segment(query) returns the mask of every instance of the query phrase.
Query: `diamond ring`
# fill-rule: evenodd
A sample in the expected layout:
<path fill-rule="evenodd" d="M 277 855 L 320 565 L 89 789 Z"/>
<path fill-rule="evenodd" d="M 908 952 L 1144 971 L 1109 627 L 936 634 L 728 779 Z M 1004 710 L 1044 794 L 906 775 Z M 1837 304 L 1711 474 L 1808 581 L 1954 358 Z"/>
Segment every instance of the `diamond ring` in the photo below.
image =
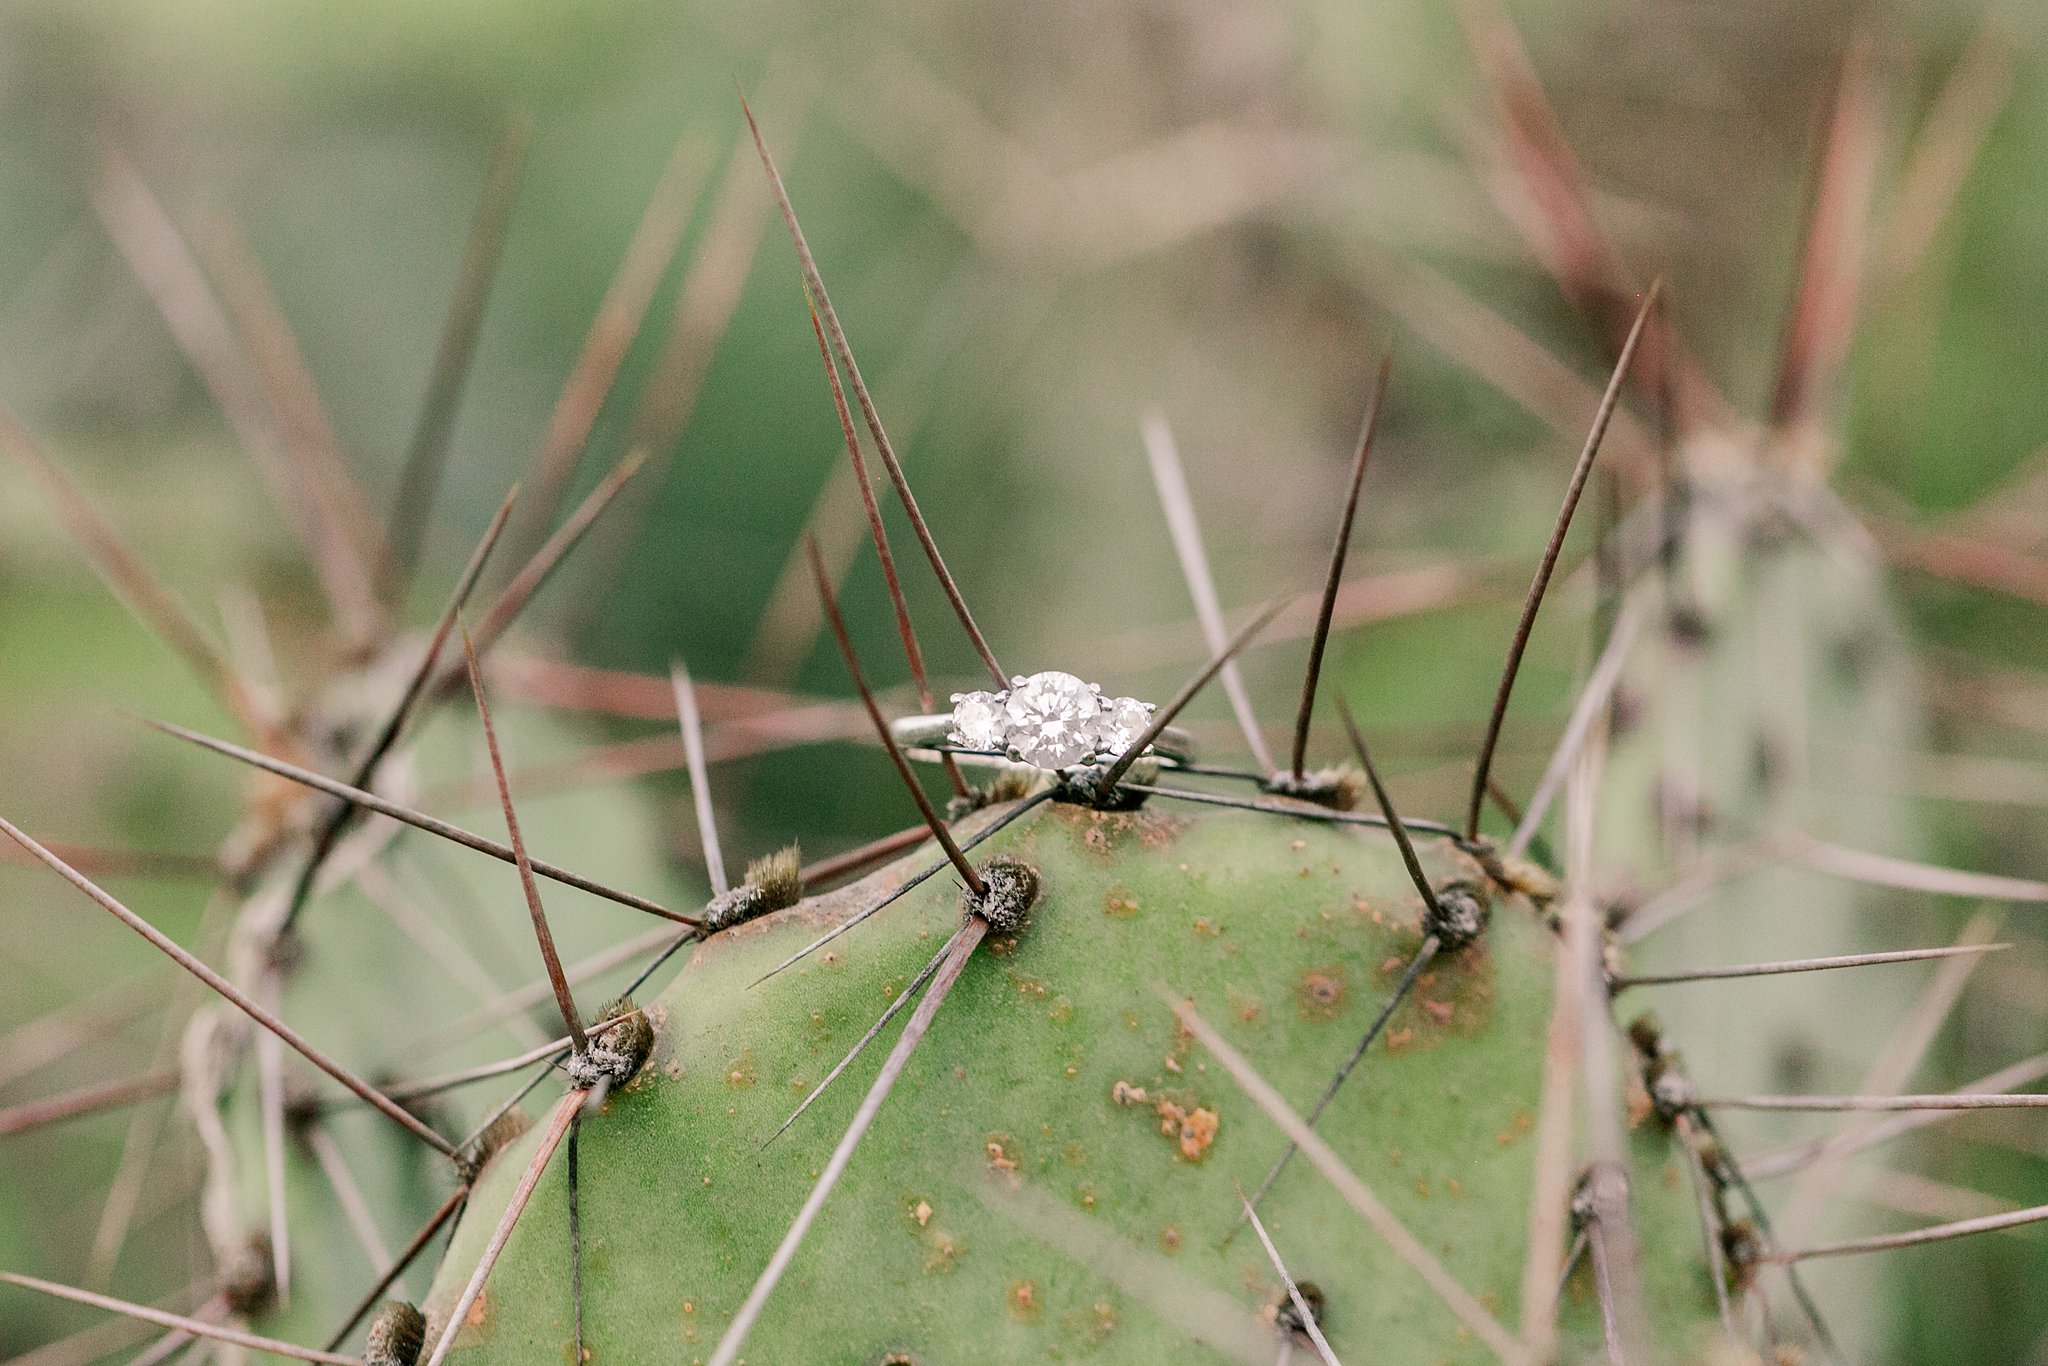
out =
<path fill-rule="evenodd" d="M 1006 765 L 1017 762 L 1041 770 L 1057 770 L 1114 761 L 1122 756 L 1150 725 L 1155 705 L 1134 698 L 1105 696 L 1099 687 L 1066 672 L 1048 671 L 1013 678 L 1009 689 L 954 694 L 951 713 L 907 717 L 891 722 L 891 734 L 904 749 L 926 759 L 950 752 L 959 761 Z M 1177 727 L 1167 726 L 1146 749 L 1149 756 L 1181 764 L 1193 761 L 1193 738 Z"/>

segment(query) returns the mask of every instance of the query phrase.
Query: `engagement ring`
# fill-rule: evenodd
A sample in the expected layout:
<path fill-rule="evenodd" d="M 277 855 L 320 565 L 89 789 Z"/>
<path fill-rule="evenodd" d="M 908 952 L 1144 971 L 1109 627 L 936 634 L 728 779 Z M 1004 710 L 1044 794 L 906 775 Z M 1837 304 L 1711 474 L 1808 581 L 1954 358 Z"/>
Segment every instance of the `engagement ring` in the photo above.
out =
<path fill-rule="evenodd" d="M 1110 763 L 1123 756 L 1150 725 L 1155 705 L 1134 698 L 1105 696 L 1099 687 L 1065 672 L 1049 671 L 1013 678 L 1010 689 L 953 694 L 951 714 L 906 717 L 891 723 L 892 734 L 907 751 L 921 751 L 920 758 L 950 752 L 963 761 L 1014 762 L 1045 770 L 1066 769 L 1094 763 Z M 1179 764 L 1192 761 L 1193 739 L 1184 731 L 1169 725 L 1147 747 L 1147 755 Z"/>

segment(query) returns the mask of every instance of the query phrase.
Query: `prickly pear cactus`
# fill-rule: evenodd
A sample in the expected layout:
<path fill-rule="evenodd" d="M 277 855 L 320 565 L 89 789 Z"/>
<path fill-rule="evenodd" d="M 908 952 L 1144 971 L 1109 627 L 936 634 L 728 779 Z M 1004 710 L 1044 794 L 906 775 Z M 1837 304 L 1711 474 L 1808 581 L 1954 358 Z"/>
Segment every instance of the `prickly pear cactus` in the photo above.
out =
<path fill-rule="evenodd" d="M 1285 1146 L 1278 1130 L 1177 1023 L 1159 988 L 1187 998 L 1301 1105 L 1321 1091 L 1418 949 L 1422 905 L 1385 830 L 1160 802 L 1126 814 L 1048 803 L 977 848 L 1034 866 L 1044 889 L 1023 930 L 978 949 L 748 1341 L 745 1360 L 962 1360 L 1271 1361 L 1287 1335 L 1274 1324 L 1282 1286 L 1241 1218 L 1233 1184 L 1251 1192 Z M 593 1360 L 706 1360 L 826 1162 L 890 1036 L 787 1132 L 769 1137 L 961 922 L 959 891 L 935 878 L 784 973 L 757 978 L 930 863 L 925 855 L 710 940 L 648 1007 L 657 1039 L 646 1069 L 581 1125 L 579 1188 L 585 1342 Z M 1518 1298 L 1554 946 L 1540 907 L 1496 889 L 1489 927 L 1473 945 L 1437 958 L 1389 1023 L 1385 1043 L 1318 1126 L 1467 1290 L 1510 1323 Z M 1322 1287 L 1325 1331 L 1338 1353 L 1418 1361 L 1489 1359 L 1493 1353 L 1297 1159 L 1260 1205 L 1294 1275 Z M 565 1171 L 550 1167 L 455 1342 L 454 1360 L 556 1362 L 573 1339 Z M 1665 1136 L 1646 1132 L 1636 1147 L 1632 1184 L 1663 1341 L 1682 1355 L 1714 1314 L 1690 1202 Z M 530 1158 L 536 1134 L 500 1154 L 480 1181 L 425 1308 L 442 1323 Z M 1480 866 L 1444 840 L 1424 847 L 1432 882 L 1485 882 Z M 1569 1289 L 1567 1322 L 1580 1347 L 1598 1335 L 1584 1280 Z"/>
<path fill-rule="evenodd" d="M 1911 857 L 1916 826 L 1901 765 L 1920 745 L 1914 661 L 1862 530 L 1822 483 L 1775 475 L 1749 451 L 1712 450 L 1683 510 L 1668 571 L 1644 577 L 1627 600 L 1641 627 L 1619 682 L 1599 849 L 1609 891 L 1623 910 L 1628 968 L 1640 972 L 1882 951 L 1945 937 L 1923 917 L 1904 935 L 1887 893 L 1805 864 L 1814 841 Z M 1865 1088 L 1872 1041 L 1890 1038 L 1922 983 L 1911 977 L 1873 984 L 1824 973 L 1798 990 L 1673 990 L 1617 1003 L 1624 1013 L 1652 1008 L 1670 1038 L 1682 1041 L 1688 1075 L 1719 1094 L 1855 1093 Z M 1734 1113 L 1724 1121 L 1731 1143 L 1752 1153 L 1806 1133 L 1795 1115 Z M 1897 1302 L 1880 1289 L 1891 1268 L 1870 1261 L 1829 1269 L 1829 1293 L 1874 1306 Z M 1844 1331 L 1848 1351 L 1876 1353 L 1890 1331 L 1885 1313 L 1850 1318 Z M 1793 1236 L 1842 1236 L 1855 1221 L 1839 1208 L 1806 1211 Z"/>
<path fill-rule="evenodd" d="M 975 752 L 955 721 L 956 762 L 1013 766 L 992 790 L 957 789 L 953 816 L 935 814 L 859 668 L 816 547 L 818 589 L 864 707 L 929 823 L 898 863 L 809 898 L 792 850 L 726 887 L 708 797 L 698 815 L 712 893 L 678 903 L 659 825 L 631 791 L 518 801 L 487 713 L 488 769 L 467 716 L 407 728 L 405 679 L 451 682 L 390 638 L 337 670 L 319 701 L 256 726 L 270 757 L 190 736 L 328 797 L 263 778 L 222 861 L 239 908 L 225 976 L 253 1001 L 205 1008 L 187 1032 L 177 1086 L 204 1158 L 203 1225 L 216 1264 L 197 1328 L 332 1342 L 309 1359 L 382 1366 L 579 1361 L 1286 1361 L 1313 1352 L 1403 1362 L 1793 1360 L 1795 1341 L 1841 1355 L 1797 1268 L 1804 1256 L 1860 1249 L 1780 1245 L 1726 1141 L 1777 1129 L 1718 1118 L 1730 1092 L 1853 1091 L 1859 1062 L 1900 998 L 1822 983 L 1737 1013 L 1683 993 L 1623 1030 L 1629 974 L 1891 947 L 1859 894 L 1794 862 L 1824 842 L 1910 853 L 1886 765 L 1913 745 L 1910 656 L 1855 523 L 1818 478 L 1823 462 L 1772 455 L 1811 409 L 1785 409 L 1761 437 L 1716 416 L 1681 432 L 1664 482 L 1621 535 L 1617 685 L 1573 779 L 1567 867 L 1541 868 L 1479 834 L 1490 737 L 1463 839 L 1433 822 L 1416 858 L 1345 712 L 1382 815 L 1353 810 L 1361 785 L 1301 770 L 1324 645 L 1375 423 L 1362 436 L 1310 664 L 1292 770 L 1198 767 L 1124 734 L 1019 778 L 1014 744 Z M 937 555 L 764 147 L 768 177 L 795 241 L 835 404 L 892 594 L 901 594 L 852 411 L 860 416 L 959 618 L 1000 688 L 1003 675 Z M 444 859 L 383 821 L 337 824 L 334 782 L 384 724 L 406 743 L 345 800 L 433 830 L 415 804 L 502 819 L 507 867 Z M 1651 307 L 1634 317 L 1510 658 L 1517 658 Z M 696 793 L 706 794 L 697 707 L 681 670 L 672 681 L 608 677 L 614 693 L 670 686 Z M 693 943 L 688 960 L 592 1015 L 588 982 Z M 587 737 L 554 722 L 507 718 L 504 745 L 530 766 Z M 318 1065 L 381 1116 L 329 1088 L 250 1021 L 268 1010 L 326 1050 Z M 539 1120 L 460 1088 L 526 1070 L 529 1091 L 562 1071 Z M 1768 867 L 1687 907 L 1665 898 L 1719 864 Z M 532 860 L 603 849 L 608 888 Z M 1877 1292 L 1847 1279 L 1829 1289 L 1878 1338 Z M 934 707 L 903 599 L 895 596 L 914 688 Z M 1319 1141 L 1288 1165 L 1290 1112 L 1307 1112 Z M 1183 704 L 1270 615 L 1239 636 L 1168 710 Z M 46 848 L 16 841 L 121 913 Z M 534 867 L 584 890 L 538 892 Z M 417 1259 L 453 1223 L 437 1268 Z"/>
<path fill-rule="evenodd" d="M 1853 41 L 1843 58 L 1826 130 L 1773 395 L 1762 420 L 1745 421 L 1668 324 L 1640 389 L 1660 417 L 1659 449 L 1619 548 L 1618 681 L 1612 696 L 1595 862 L 1626 970 L 1650 973 L 1896 949 L 1903 933 L 1891 894 L 1843 876 L 1842 862 L 1872 851 L 1912 859 L 1920 849 L 1906 766 L 1923 745 L 1918 672 L 1872 538 L 1827 481 L 1842 453 L 1832 401 L 1862 300 L 1880 147 L 1869 49 Z M 1796 990 L 1669 991 L 1654 1001 L 1660 1027 L 1683 1047 L 1687 1074 L 1717 1094 L 1856 1093 L 1869 1085 L 1873 1041 L 1893 1039 L 1921 984 L 1906 977 L 1878 983 L 1822 972 Z M 1612 331 L 1628 309 L 1630 270 L 1607 236 L 1573 155 L 1510 23 L 1489 6 L 1466 11 L 1474 50 L 1492 88 L 1510 179 L 1531 211 L 1517 219 L 1532 249 L 1591 323 Z M 1882 1288 L 1887 1269 L 1870 1261 L 1828 1268 L 1829 1293 L 1868 1309 L 1845 1317 L 1843 1348 L 1859 1359 L 1883 1352 L 1899 1296 Z M 1795 1241 L 1845 1233 L 1856 1215 L 1825 1199 L 1826 1183 L 1802 1185 L 1787 1203 Z M 1793 1114 L 1733 1113 L 1725 1119 L 1728 1137 L 1745 1152 L 1807 1132 Z M 1942 922 L 1917 918 L 1911 938 L 1941 940 Z M 1842 849 L 1829 868 L 1813 858 Z"/>
<path fill-rule="evenodd" d="M 1775 476 L 1754 454 L 1702 436 L 1708 455 L 1682 509 L 1669 570 L 1644 575 L 1628 599 L 1638 633 L 1618 685 L 1601 850 L 1616 896 L 1645 914 L 1629 962 L 1639 971 L 1895 948 L 1900 930 L 1871 889 L 1801 865 L 1810 840 L 1910 857 L 1916 848 L 1900 758 L 1918 749 L 1919 717 L 1914 662 L 1865 535 L 1825 486 L 1805 475 Z M 1884 1036 L 1900 1006 L 1871 983 L 1817 980 L 1798 992 L 1759 993 L 1753 1006 L 1733 1013 L 1710 993 L 1669 993 L 1656 1004 L 1673 1036 L 1685 1039 L 1692 1068 L 1721 1091 L 1855 1091 L 1869 1051 L 1857 1041 Z M 1658 903 L 1654 893 L 1699 877 L 1698 897 Z"/>

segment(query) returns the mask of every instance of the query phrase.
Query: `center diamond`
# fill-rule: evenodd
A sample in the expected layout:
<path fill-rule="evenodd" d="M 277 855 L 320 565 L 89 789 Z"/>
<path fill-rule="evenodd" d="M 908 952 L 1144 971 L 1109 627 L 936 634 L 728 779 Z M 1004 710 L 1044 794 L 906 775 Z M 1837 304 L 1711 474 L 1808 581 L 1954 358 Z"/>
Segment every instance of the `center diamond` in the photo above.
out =
<path fill-rule="evenodd" d="M 1004 705 L 1009 723 L 1008 745 L 1022 761 L 1043 768 L 1062 768 L 1086 761 L 1098 748 L 1097 718 L 1102 702 L 1096 689 L 1076 676 L 1058 671 L 1048 671 L 1014 680 Z"/>

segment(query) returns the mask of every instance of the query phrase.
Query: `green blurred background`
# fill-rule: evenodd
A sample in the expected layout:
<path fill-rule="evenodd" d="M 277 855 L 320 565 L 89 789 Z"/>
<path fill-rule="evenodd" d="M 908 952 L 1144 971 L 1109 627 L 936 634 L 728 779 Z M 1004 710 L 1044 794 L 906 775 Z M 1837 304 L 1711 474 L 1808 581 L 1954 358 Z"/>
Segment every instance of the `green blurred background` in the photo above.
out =
<path fill-rule="evenodd" d="M 1454 9 L 1422 0 L 724 6 L 371 0 L 350 6 L 133 2 L 11 5 L 0 17 L 0 395 L 204 620 L 219 621 L 225 585 L 260 600 L 289 686 L 324 669 L 317 588 L 289 529 L 91 207 L 106 149 L 122 151 L 187 230 L 234 222 L 269 281 L 373 507 L 389 508 L 495 138 L 525 117 L 533 139 L 458 422 L 414 616 L 424 621 L 508 485 L 522 473 L 671 150 L 702 179 L 682 241 L 593 431 L 579 489 L 655 430 L 654 466 L 524 623 L 528 650 L 651 674 L 681 656 L 701 678 L 844 695 L 844 671 L 786 588 L 801 529 L 852 546 L 842 455 L 794 264 L 744 148 L 736 87 L 753 98 L 857 351 L 963 589 L 1011 667 L 1072 667 L 1116 690 L 1163 696 L 1201 653 L 1139 444 L 1139 417 L 1156 407 L 1173 422 L 1226 604 L 1244 605 L 1315 581 L 1357 419 L 1382 352 L 1396 352 L 1392 399 L 1356 536 L 1356 572 L 1469 571 L 1454 600 L 1345 633 L 1336 677 L 1378 730 L 1411 808 L 1448 815 L 1494 684 L 1499 650 L 1576 443 L 1491 386 L 1440 338 L 1453 302 L 1416 292 L 1417 264 L 1453 281 L 1594 387 L 1609 358 L 1531 261 L 1488 189 L 1487 105 Z M 1512 12 L 1630 262 L 1667 276 L 1681 327 L 1736 399 L 1760 410 L 1771 385 L 1810 172 L 1842 50 L 1856 32 L 1873 39 L 1886 137 L 1868 307 L 1841 398 L 1841 488 L 1882 526 L 1957 522 L 2019 566 L 2006 593 L 1902 568 L 1895 585 L 1925 646 L 1934 737 L 1918 782 L 1942 861 L 2023 876 L 2048 876 L 2048 697 L 2041 500 L 2010 484 L 2048 436 L 2039 326 L 2048 301 L 2048 60 L 2031 5 L 1519 3 Z M 0 811 L 53 838 L 200 855 L 218 845 L 237 812 L 238 775 L 143 733 L 124 710 L 226 728 L 199 688 L 105 593 L 17 462 L 0 462 Z M 870 747 L 801 747 L 721 767 L 715 780 L 729 847 L 757 854 L 796 834 L 819 853 L 893 829 L 902 804 Z M 145 949 L 40 873 L 0 866 L 0 1032 L 150 968 Z M 2025 1289 L 2048 1261 L 2023 1234 L 1930 1258 L 1911 1361 L 2048 1361 L 2048 1314 Z M 58 1275 L 79 1236 L 37 1191 L 42 1173 L 110 1168 L 123 1125 L 104 1117 L 0 1148 L 0 1249 Z M 1576 581 L 1540 630 L 1503 753 L 1511 791 L 1534 779 L 1584 660 L 1587 585 Z M 1924 250 L 1893 271 L 1902 169 L 1956 99 L 1977 101 L 1985 134 Z M 1947 1180 L 2031 1203 L 2047 1188 L 2035 1129 L 1973 1120 L 1943 1159 Z M 1969 1071 L 1972 1018 L 2018 1014 L 2040 1047 L 2048 972 L 2037 942 L 1983 972 L 1948 1045 Z M 897 542 L 936 677 L 969 685 L 976 665 L 904 535 Z M 903 683 L 874 558 L 855 557 L 845 597 L 874 673 Z M 170 930 L 191 933 L 203 891 L 153 878 L 116 884 Z M 1289 715 L 1299 651 L 1277 644 L 1246 661 L 1264 715 Z M 683 381 L 648 390 L 678 296 L 698 300 Z M 688 879 L 695 846 L 679 781 L 647 778 Z M 154 1037 L 140 1024 L 103 1043 L 112 1075 Z M 25 1348 L 67 1317 L 0 1326 L 0 1349 Z M 653 733 L 654 725 L 590 721 L 588 745 Z M 1223 703 L 1207 698 L 1196 719 L 1227 748 Z M 41 1073 L 0 1092 L 3 1102 L 61 1089 Z"/>

